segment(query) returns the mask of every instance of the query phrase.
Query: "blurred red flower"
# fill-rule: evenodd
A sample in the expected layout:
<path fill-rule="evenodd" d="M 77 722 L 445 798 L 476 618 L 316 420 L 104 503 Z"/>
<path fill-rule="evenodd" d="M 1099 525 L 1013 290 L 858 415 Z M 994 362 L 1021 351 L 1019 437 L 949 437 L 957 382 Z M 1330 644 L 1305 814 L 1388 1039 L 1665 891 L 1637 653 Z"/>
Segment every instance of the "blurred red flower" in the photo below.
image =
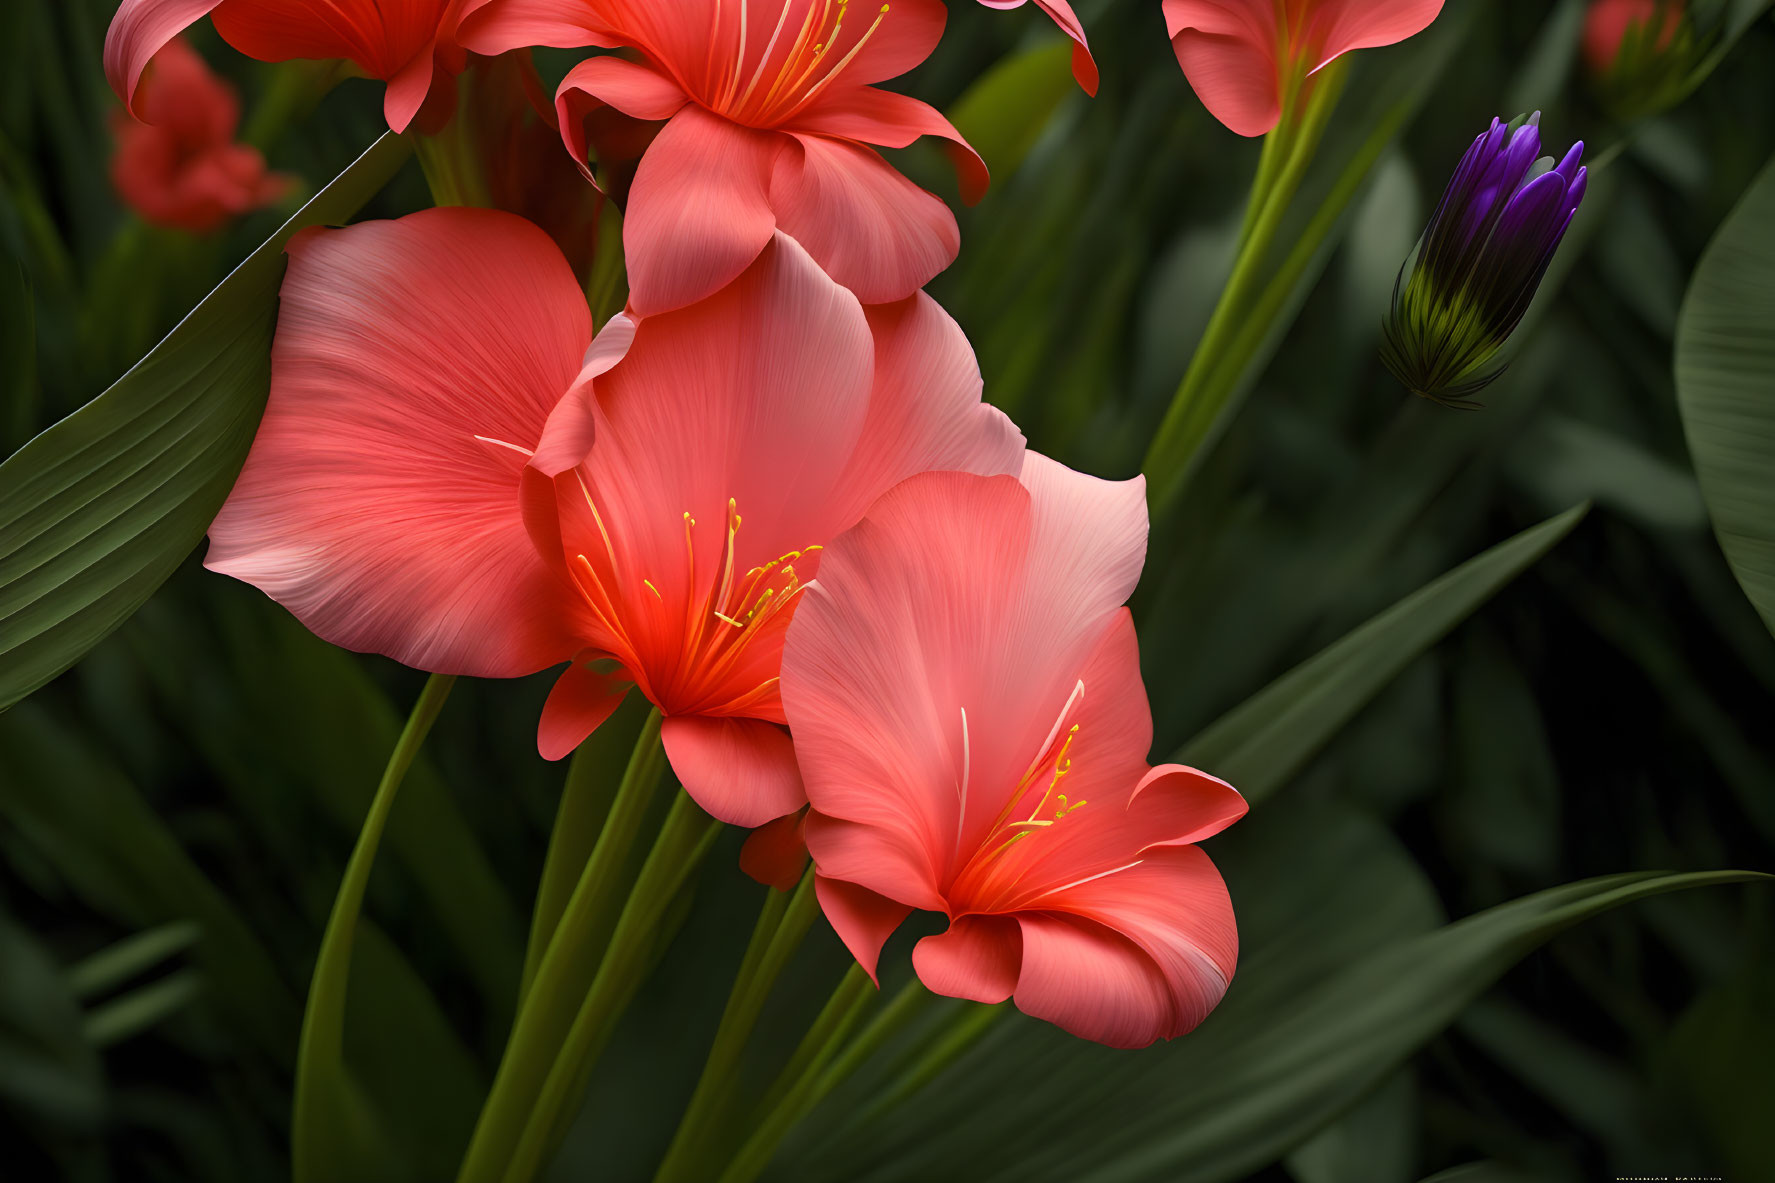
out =
<path fill-rule="evenodd" d="M 263 156 L 253 147 L 233 142 L 239 119 L 239 101 L 232 87 L 212 72 L 199 55 L 181 40 L 171 41 L 159 52 L 138 93 L 138 105 L 151 122 L 141 124 L 119 111 L 112 123 L 117 143 L 111 166 L 112 183 L 123 202 L 151 224 L 202 233 L 216 229 L 235 216 L 273 203 L 289 189 L 291 178 L 268 172 Z"/>
<path fill-rule="evenodd" d="M 1656 50 L 1662 50 L 1670 44 L 1679 29 L 1685 8 L 1679 0 L 1595 0 L 1587 11 L 1583 39 L 1584 58 L 1591 70 L 1598 74 L 1607 74 L 1615 64 L 1625 38 L 1633 28 L 1656 29 L 1651 46 Z"/>

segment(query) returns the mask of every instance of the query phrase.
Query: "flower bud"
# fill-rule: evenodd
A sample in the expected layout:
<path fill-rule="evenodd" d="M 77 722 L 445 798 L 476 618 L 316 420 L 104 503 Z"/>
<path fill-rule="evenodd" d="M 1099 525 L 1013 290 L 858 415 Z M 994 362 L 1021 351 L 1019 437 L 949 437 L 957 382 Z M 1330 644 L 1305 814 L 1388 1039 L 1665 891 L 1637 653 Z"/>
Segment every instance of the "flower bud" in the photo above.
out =
<path fill-rule="evenodd" d="M 1499 353 L 1524 316 L 1586 191 L 1587 170 L 1580 166 L 1584 145 L 1577 142 L 1558 163 L 1540 157 L 1539 113 L 1506 125 L 1499 120 L 1467 150 L 1413 255 L 1407 259 L 1396 282 L 1392 306 L 1384 322 L 1383 364 L 1413 393 L 1449 406 L 1474 407 L 1471 396 L 1502 374 Z"/>

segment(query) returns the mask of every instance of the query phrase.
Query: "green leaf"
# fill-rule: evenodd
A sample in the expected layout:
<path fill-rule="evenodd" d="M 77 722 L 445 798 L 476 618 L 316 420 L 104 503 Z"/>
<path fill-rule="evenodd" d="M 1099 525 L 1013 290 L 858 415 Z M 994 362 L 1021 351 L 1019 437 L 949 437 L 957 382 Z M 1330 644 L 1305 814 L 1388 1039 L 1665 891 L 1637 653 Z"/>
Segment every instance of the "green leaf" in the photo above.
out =
<path fill-rule="evenodd" d="M 297 1022 L 296 1004 L 271 957 L 232 901 L 184 851 L 170 829 L 133 785 L 86 743 L 79 740 L 33 703 L 0 715 L 0 815 L 36 846 L 82 899 L 97 911 L 134 929 L 175 922 L 195 923 L 203 934 L 192 955 L 205 976 L 221 1017 L 274 1062 L 287 1065 Z"/>
<path fill-rule="evenodd" d="M 260 247 L 132 370 L 92 402 L 44 432 L 0 466 L 0 710 L 10 706 L 73 664 L 142 604 L 200 541 L 230 489 L 253 437 L 269 385 L 269 352 L 286 240 L 304 226 L 344 221 L 387 182 L 411 150 L 407 140 L 386 134 Z"/>
<path fill-rule="evenodd" d="M 1038 47 L 1007 56 L 970 86 L 949 111 L 951 122 L 987 163 L 995 182 L 1002 182 L 1015 173 L 1048 126 L 1059 105 L 1072 94 L 1075 85 L 1070 71 L 1071 41 L 1057 39 Z"/>
<path fill-rule="evenodd" d="M 33 937 L 0 912 L 0 1114 L 18 1107 L 32 1122 L 88 1134 L 97 1126 L 104 1111 L 104 1086 L 99 1058 L 82 1033 L 80 1013 L 59 966 Z"/>
<path fill-rule="evenodd" d="M 297 1060 L 291 1142 L 295 1183 L 343 1183 L 398 1178 L 406 1175 L 375 1111 L 344 1066 L 345 1024 L 353 945 L 359 916 L 379 845 L 401 782 L 455 683 L 453 676 L 433 675 L 427 682 L 390 759 L 348 863 L 323 937 L 306 1003 Z"/>
<path fill-rule="evenodd" d="M 1250 801 L 1257 802 L 1280 788 L 1381 689 L 1407 666 L 1568 533 L 1588 510 L 1580 505 L 1506 541 L 1448 573 L 1366 623 L 1276 681 L 1200 733 L 1174 758 L 1211 772 L 1237 786 Z"/>
<path fill-rule="evenodd" d="M 196 971 L 184 970 L 143 986 L 92 1010 L 84 1022 L 85 1036 L 94 1047 L 103 1049 L 133 1037 L 160 1023 L 191 1003 L 202 991 L 201 977 Z"/>
<path fill-rule="evenodd" d="M 84 1000 L 109 992 L 131 979 L 143 974 L 194 945 L 201 935 L 201 929 L 189 922 L 174 922 L 132 935 L 86 958 L 68 970 L 70 986 L 76 997 Z"/>
<path fill-rule="evenodd" d="M 1237 979 L 1225 1003 L 1197 1032 L 1135 1058 L 1073 1041 L 1056 1043 L 1025 1022 L 1007 1022 L 922 1099 L 929 1103 L 892 1115 L 899 1128 L 891 1157 L 870 1146 L 890 1166 L 880 1175 L 857 1169 L 847 1178 L 915 1178 L 930 1171 L 992 1183 L 1128 1183 L 1159 1178 L 1171 1183 L 1218 1183 L 1238 1179 L 1286 1153 L 1385 1080 L 1523 956 L 1566 928 L 1623 904 L 1690 887 L 1769 880 L 1769 876 L 1731 871 L 1685 874 L 1633 873 L 1586 880 L 1519 899 L 1430 932 L 1325 963 L 1315 979 L 1293 976 L 1287 991 L 1256 960 L 1289 954 L 1259 945 L 1239 975 L 1262 979 L 1245 990 Z M 1063 1116 L 1029 1137 L 1029 1093 L 1017 1083 L 1038 1079 Z M 969 1114 L 964 1129 L 952 1135 L 955 1113 Z M 778 1178 L 809 1179 L 810 1174 L 786 1169 Z"/>
<path fill-rule="evenodd" d="M 1718 538 L 1737 579 L 1771 630 L 1775 632 L 1775 336 L 1769 329 L 1775 322 L 1775 163 L 1766 166 L 1719 231 L 1703 257 L 1683 305 L 1677 329 L 1675 370 L 1679 404 L 1691 453 Z"/>

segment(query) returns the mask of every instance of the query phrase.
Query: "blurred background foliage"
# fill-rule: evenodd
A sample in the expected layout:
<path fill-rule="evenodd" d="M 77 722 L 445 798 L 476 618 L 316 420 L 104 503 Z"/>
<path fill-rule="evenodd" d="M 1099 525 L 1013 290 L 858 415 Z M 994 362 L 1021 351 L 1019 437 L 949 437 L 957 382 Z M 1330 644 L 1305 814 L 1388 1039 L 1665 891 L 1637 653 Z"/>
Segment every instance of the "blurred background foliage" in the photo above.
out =
<path fill-rule="evenodd" d="M 1775 24 L 1760 18 L 1694 94 L 1669 112 L 1623 126 L 1599 109 L 1576 58 L 1582 0 L 1455 0 L 1430 35 L 1361 58 L 1301 205 L 1308 213 L 1365 144 L 1379 160 L 1286 293 L 1290 327 L 1260 344 L 1233 417 L 1161 521 L 1137 605 L 1160 758 L 1180 749 L 1262 797 L 1249 820 L 1210 845 L 1240 912 L 1244 960 L 1226 1006 L 1199 1033 L 1161 1051 L 1110 1054 L 1012 1016 L 907 1103 L 888 1107 L 887 1066 L 862 1074 L 784 1148 L 776 1178 L 1281 1179 L 1307 1183 L 1593 1179 L 1664 1172 L 1775 1180 L 1775 932 L 1766 888 L 1717 886 L 1650 899 L 1539 941 L 1641 888 L 1614 881 L 1438 926 L 1574 880 L 1640 869 L 1775 868 L 1775 645 L 1722 558 L 1685 447 L 1670 363 L 1681 301 L 1705 246 L 1775 150 Z M 325 646 L 252 588 L 202 572 L 197 557 L 72 671 L 0 717 L 0 1159 L 5 1179 L 244 1181 L 288 1176 L 289 1083 L 304 990 L 344 861 L 420 676 Z M 1105 78 L 1096 101 L 1076 94 L 1047 23 L 956 2 L 941 50 L 904 87 L 950 110 L 995 169 L 994 191 L 963 218 L 962 259 L 932 287 L 975 342 L 990 398 L 1016 417 L 1035 446 L 1105 477 L 1134 475 L 1221 288 L 1258 150 L 1209 119 L 1176 69 L 1156 0 L 1087 0 L 1079 5 Z M 108 386 L 381 130 L 377 87 L 348 80 L 309 110 L 291 100 L 316 71 L 250 63 L 200 31 L 196 44 L 247 96 L 247 135 L 307 189 L 208 238 L 148 228 L 117 207 L 106 174 L 115 104 L 98 65 L 111 0 L 0 5 L 0 441 L 7 453 Z M 352 973 L 347 1055 L 423 1180 L 452 1173 L 510 1021 L 532 899 L 563 776 L 532 745 L 546 679 L 460 685 L 395 810 Z M 1393 279 L 1462 150 L 1492 117 L 1536 108 L 1552 144 L 1582 137 L 1605 165 L 1505 376 L 1469 414 L 1410 399 L 1374 358 Z M 552 1177 L 646 1177 L 693 1082 L 761 892 L 737 872 L 730 833 L 659 937 L 661 963 L 597 1073 Z M 1585 500 L 1595 505 L 1445 587 L 1447 624 L 1355 649 L 1317 701 L 1290 691 L 1209 728 L 1243 700 L 1451 568 Z M 786 1057 L 843 960 L 823 928 L 766 1016 L 756 1072 Z M 618 767 L 641 718 L 632 703 L 579 757 Z M 430 203 L 411 164 L 362 213 L 391 217 Z M 899 163 L 949 193 L 936 158 L 909 149 Z M 1426 647 L 1523 566 L 1524 572 L 1431 650 Z M 549 52 L 538 63 L 551 82 L 576 56 Z M 888 954 L 890 991 L 906 976 L 899 940 Z M 1398 136 L 1371 138 L 1389 111 L 1402 114 Z"/>

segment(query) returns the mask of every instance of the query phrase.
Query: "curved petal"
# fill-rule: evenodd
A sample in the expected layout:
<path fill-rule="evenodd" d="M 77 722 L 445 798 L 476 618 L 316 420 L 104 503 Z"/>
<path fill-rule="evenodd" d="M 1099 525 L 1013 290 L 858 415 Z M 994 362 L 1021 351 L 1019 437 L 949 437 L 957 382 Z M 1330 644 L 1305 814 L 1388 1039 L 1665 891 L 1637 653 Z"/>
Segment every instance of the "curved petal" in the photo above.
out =
<path fill-rule="evenodd" d="M 830 817 L 811 808 L 803 831 L 818 872 L 825 878 L 851 884 L 903 905 L 931 911 L 947 910 L 939 889 L 938 871 L 923 844 L 899 831 Z M 798 762 L 801 756 L 798 740 Z"/>
<path fill-rule="evenodd" d="M 572 272 L 548 236 L 519 217 L 453 207 L 337 230 L 308 230 L 292 239 L 273 354 L 270 403 L 240 478 L 210 531 L 208 567 L 258 585 L 326 640 L 433 671 L 486 676 L 519 676 L 561 661 L 580 647 L 566 633 L 566 590 L 531 544 L 519 511 L 519 475 L 553 405 L 572 380 L 590 337 L 589 314 Z"/>
<path fill-rule="evenodd" d="M 987 475 L 1016 475 L 1021 469 L 1025 441 L 1013 422 L 998 409 L 982 401 L 983 384 L 974 350 L 959 326 L 932 298 L 921 292 L 904 301 L 865 308 L 875 345 L 874 387 L 858 447 L 830 499 L 832 532 L 851 526 L 884 493 L 908 477 L 924 471 L 955 471 Z"/>
<path fill-rule="evenodd" d="M 1102 925 L 1071 917 L 1035 913 L 1018 916 L 1023 948 L 1022 967 L 1014 995 L 1017 1007 L 1030 1016 L 1051 1022 L 1074 1035 L 1116 1048 L 1142 1048 L 1173 1033 L 1177 1021 L 1169 985 L 1154 960 L 1132 942 Z"/>
<path fill-rule="evenodd" d="M 674 80 L 648 66 L 609 56 L 592 57 L 571 69 L 556 91 L 556 111 L 567 151 L 583 166 L 589 163 L 590 151 L 584 125 L 586 116 L 601 106 L 608 106 L 632 118 L 649 121 L 668 120 L 690 100 Z"/>
<path fill-rule="evenodd" d="M 108 28 L 103 51 L 103 63 L 106 76 L 113 90 L 137 119 L 147 119 L 146 114 L 137 105 L 136 96 L 141 77 L 150 60 L 182 31 L 215 9 L 223 0 L 123 0 Z"/>
<path fill-rule="evenodd" d="M 944 115 L 928 104 L 907 96 L 870 87 L 853 87 L 830 94 L 788 123 L 783 130 L 808 133 L 892 148 L 904 148 L 923 136 L 937 137 L 956 168 L 964 203 L 972 207 L 983 197 L 990 179 L 985 163 Z"/>
<path fill-rule="evenodd" d="M 959 231 L 952 213 L 939 198 L 907 180 L 873 150 L 853 142 L 806 134 L 794 134 L 776 160 L 769 191 L 778 227 L 798 241 L 836 281 L 851 289 L 864 304 L 886 303 L 908 298 L 953 262 L 959 250 Z"/>
<path fill-rule="evenodd" d="M 404 132 L 424 105 L 431 92 L 437 71 L 435 42 L 426 45 L 388 79 L 384 97 L 384 116 L 389 128 L 397 133 Z"/>
<path fill-rule="evenodd" d="M 910 913 L 911 909 L 858 886 L 816 875 L 815 890 L 823 912 L 858 964 L 879 984 L 877 973 L 880 952 L 886 941 Z"/>
<path fill-rule="evenodd" d="M 1313 69 L 1319 69 L 1341 55 L 1355 50 L 1393 45 L 1423 32 L 1440 14 L 1446 0 L 1318 0 L 1314 15 L 1319 37 L 1318 61 L 1313 64 Z"/>
<path fill-rule="evenodd" d="M 558 677 L 543 707 L 538 730 L 538 750 L 544 759 L 554 761 L 569 755 L 614 712 L 633 685 L 631 681 L 595 668 L 588 662 L 577 660 Z"/>
<path fill-rule="evenodd" d="M 543 46 L 561 48 L 588 46 L 612 49 L 622 43 L 598 20 L 593 4 L 585 0 L 465 0 L 457 39 L 466 50 L 493 57 L 515 49 Z"/>
<path fill-rule="evenodd" d="M 219 35 L 238 51 L 262 61 L 344 58 L 353 62 L 371 76 L 388 82 L 436 43 L 451 17 L 452 0 L 329 0 L 322 6 L 311 0 L 223 0 L 211 16 Z"/>
<path fill-rule="evenodd" d="M 997 644 L 1000 623 L 1009 618 L 1027 556 L 1032 516 L 1029 493 L 1013 478 L 933 471 L 909 478 L 881 498 L 858 525 L 827 546 L 816 584 L 806 592 L 784 646 L 781 698 L 797 744 L 810 799 L 817 813 L 857 823 L 863 833 L 844 835 L 858 850 L 874 843 L 888 864 L 923 867 L 925 882 L 941 882 L 957 855 L 960 813 L 971 784 L 991 785 L 976 762 L 994 738 L 980 720 L 994 673 L 981 655 Z M 808 839 L 823 873 L 852 880 L 868 869 L 870 859 L 858 855 L 856 867 L 832 865 L 811 821 Z M 889 879 L 871 879 L 868 886 L 912 903 L 923 883 L 898 887 Z"/>
<path fill-rule="evenodd" d="M 1194 846 L 1151 850 L 1139 865 L 1080 884 L 1045 898 L 1041 908 L 1099 924 L 1135 945 L 1157 969 L 1171 998 L 1171 1022 L 1154 1036 L 1172 1039 L 1196 1027 L 1223 997 L 1236 969 L 1238 950 L 1237 926 L 1224 882 L 1206 854 Z M 1025 978 L 1031 966 L 1026 942 Z M 1024 985 L 1020 982 L 1018 998 L 1022 1006 Z"/>
<path fill-rule="evenodd" d="M 806 801 L 789 733 L 780 726 L 757 719 L 692 716 L 670 716 L 663 721 L 661 735 L 667 756 L 686 792 L 717 820 L 744 827 L 757 827 L 799 809 Z"/>
<path fill-rule="evenodd" d="M 212 71 L 201 56 L 182 38 L 175 38 L 154 56 L 152 69 L 138 90 L 137 103 L 143 121 L 174 135 L 186 155 L 201 147 L 215 147 L 231 143 L 239 124 L 240 105 L 236 90 Z"/>
<path fill-rule="evenodd" d="M 1163 0 L 1167 27 L 1177 59 L 1195 92 L 1214 117 L 1238 135 L 1259 136 L 1273 129 L 1280 119 L 1280 86 L 1276 56 L 1277 33 L 1273 5 L 1249 0 Z"/>
<path fill-rule="evenodd" d="M 752 831 L 743 845 L 739 861 L 742 871 L 758 882 L 782 891 L 794 889 L 804 873 L 809 857 L 803 829 L 808 811 L 804 809 L 774 820 Z"/>
<path fill-rule="evenodd" d="M 1219 833 L 1248 813 L 1248 803 L 1231 785 L 1198 770 L 1175 764 L 1155 767 L 1140 781 L 1126 810 L 1131 825 L 1143 833 L 1167 835 L 1151 846 L 1177 846 L 1195 844 Z"/>
<path fill-rule="evenodd" d="M 719 687 L 679 660 L 700 608 L 721 579 L 730 590 L 745 587 L 751 569 L 788 563 L 808 575 L 818 556 L 800 553 L 823 541 L 829 499 L 857 445 L 869 404 L 874 349 L 867 320 L 855 297 L 831 281 L 793 240 L 779 236 L 744 274 L 714 297 L 678 311 L 642 319 L 626 358 L 598 382 L 596 443 L 581 472 L 602 523 L 563 524 L 568 555 L 604 556 L 623 571 L 613 584 L 624 603 L 625 626 L 648 679 L 642 684 L 667 714 L 772 714 L 769 703 L 746 711 L 716 708 L 733 697 L 724 691 L 756 687 L 777 675 L 780 635 L 752 639 L 744 663 L 725 667 Z M 587 503 L 576 488 L 562 506 Z"/>
<path fill-rule="evenodd" d="M 1073 41 L 1072 68 L 1075 79 L 1088 95 L 1095 97 L 1099 87 L 1099 71 L 1089 50 L 1084 28 L 1067 0 L 1034 0 L 1037 6 L 1051 18 L 1066 36 Z M 980 0 L 989 7 L 1005 10 L 1021 7 L 1028 0 Z"/>
<path fill-rule="evenodd" d="M 778 224 L 770 199 L 773 165 L 785 142 L 780 136 L 738 126 L 692 105 L 675 115 L 644 154 L 634 180 L 624 226 L 624 244 L 631 288 L 630 305 L 643 318 L 701 301 L 734 281 L 761 254 Z"/>
<path fill-rule="evenodd" d="M 945 933 L 922 938 L 913 950 L 912 961 L 922 983 L 934 993 L 989 1004 L 1003 1003 L 1016 990 L 1022 959 L 1022 940 L 1018 922 L 1010 917 L 972 915 L 957 918 Z"/>

